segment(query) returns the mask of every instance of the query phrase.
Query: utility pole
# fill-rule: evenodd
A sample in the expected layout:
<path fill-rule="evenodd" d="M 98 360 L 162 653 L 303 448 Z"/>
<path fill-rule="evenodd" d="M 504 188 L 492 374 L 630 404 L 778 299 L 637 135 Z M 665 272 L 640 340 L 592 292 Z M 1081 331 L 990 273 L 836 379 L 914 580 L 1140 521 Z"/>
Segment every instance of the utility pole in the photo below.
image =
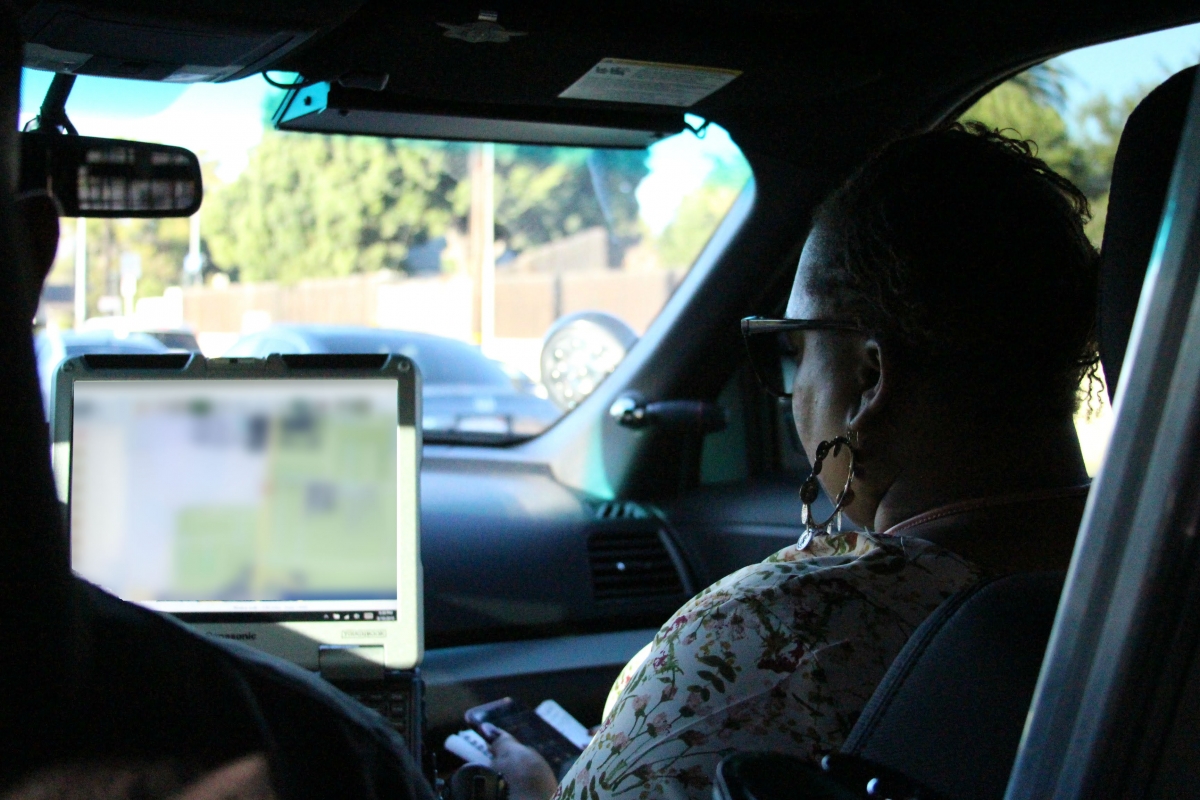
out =
<path fill-rule="evenodd" d="M 124 315 L 128 320 L 134 316 L 135 301 L 137 290 L 137 285 L 142 273 L 142 258 L 137 252 L 126 252 L 121 255 L 119 263 L 120 275 L 120 294 L 124 301 Z"/>
<path fill-rule="evenodd" d="M 81 330 L 87 317 L 87 249 L 86 218 L 80 217 L 76 218 L 75 245 L 74 296 L 75 330 Z"/>
<path fill-rule="evenodd" d="M 189 243 L 189 249 L 183 263 L 184 277 L 184 285 L 194 285 L 202 283 L 202 278 L 204 262 L 201 250 L 200 223 L 200 211 L 198 211 L 190 218 Z"/>
<path fill-rule="evenodd" d="M 469 218 L 469 236 L 471 248 L 471 267 L 473 283 L 473 334 L 484 353 L 488 353 L 495 337 L 495 269 L 494 180 L 495 176 L 494 143 L 476 144 L 470 156 L 471 204 Z"/>

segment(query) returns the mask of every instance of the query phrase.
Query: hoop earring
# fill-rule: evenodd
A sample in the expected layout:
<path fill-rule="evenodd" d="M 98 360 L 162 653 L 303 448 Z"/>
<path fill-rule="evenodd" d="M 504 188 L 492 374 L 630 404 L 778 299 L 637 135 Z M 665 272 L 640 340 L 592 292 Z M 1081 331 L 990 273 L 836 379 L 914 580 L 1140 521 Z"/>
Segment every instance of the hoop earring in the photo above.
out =
<path fill-rule="evenodd" d="M 856 452 L 851 443 L 851 435 L 857 442 L 857 433 L 848 430 L 846 434 L 820 443 L 816 451 L 816 461 L 809 476 L 802 485 L 800 492 L 802 503 L 802 521 L 805 527 L 799 538 L 796 546 L 799 551 L 805 549 L 815 536 L 829 535 L 828 526 L 836 520 L 837 533 L 842 531 L 842 510 L 852 502 L 855 496 L 851 487 L 854 477 L 856 458 Z M 818 497 L 820 492 L 817 477 L 821 472 L 824 459 L 831 453 L 836 457 L 844 445 L 850 456 L 850 463 L 846 480 L 834 503 L 834 510 L 824 522 L 814 522 L 812 504 Z"/>

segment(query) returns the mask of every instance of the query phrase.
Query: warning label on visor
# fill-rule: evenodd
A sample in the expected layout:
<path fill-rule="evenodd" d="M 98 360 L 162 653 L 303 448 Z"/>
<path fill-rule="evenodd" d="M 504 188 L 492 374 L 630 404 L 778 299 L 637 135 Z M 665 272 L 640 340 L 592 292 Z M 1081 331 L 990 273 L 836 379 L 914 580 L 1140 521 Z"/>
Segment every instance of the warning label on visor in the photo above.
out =
<path fill-rule="evenodd" d="M 729 83 L 742 73 L 735 70 L 607 58 L 602 60 L 561 94 L 560 98 L 646 104 L 686 108 L 691 106 Z"/>

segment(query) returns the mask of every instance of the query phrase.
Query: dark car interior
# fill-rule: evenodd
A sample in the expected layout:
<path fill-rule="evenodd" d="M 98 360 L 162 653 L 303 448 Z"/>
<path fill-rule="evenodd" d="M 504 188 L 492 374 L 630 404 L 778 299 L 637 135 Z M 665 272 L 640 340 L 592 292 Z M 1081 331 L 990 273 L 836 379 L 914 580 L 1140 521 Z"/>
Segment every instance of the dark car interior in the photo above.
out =
<path fill-rule="evenodd" d="M 629 354 L 592 395 L 540 436 L 501 447 L 426 443 L 421 472 L 421 551 L 424 567 L 424 740 L 429 751 L 461 727 L 466 709 L 506 695 L 531 706 L 551 697 L 588 726 L 598 721 L 615 675 L 682 603 L 710 583 L 795 541 L 803 529 L 798 489 L 809 469 L 789 411 L 761 391 L 747 365 L 737 322 L 748 315 L 782 315 L 813 207 L 872 151 L 889 141 L 954 118 L 994 86 L 1034 64 L 1074 48 L 1200 21 L 1197 3 L 1062 2 L 1051 4 L 697 2 L 528 4 L 390 3 L 375 0 L 153 3 L 135 0 L 84 3 L 14 0 L 28 68 L 160 81 L 192 68 L 218 82 L 268 71 L 299 76 L 293 90 L 329 83 L 325 122 L 292 118 L 293 129 L 401 136 L 421 119 L 441 120 L 436 135 L 555 142 L 592 142 L 676 132 L 686 125 L 681 109 L 558 97 L 599 60 L 610 57 L 738 70 L 737 78 L 686 110 L 729 131 L 755 175 L 675 293 Z M 1077 626 L 1074 654 L 1120 640 L 1112 623 L 1079 610 L 1087 592 L 1070 593 L 1093 561 L 1128 566 L 1121 549 L 1100 544 L 1103 504 L 1094 499 L 1084 523 L 1097 542 L 1089 551 L 1081 538 L 1060 607 L 1061 574 L 1019 576 L 982 585 L 951 601 L 918 631 L 891 670 L 842 753 L 825 770 L 859 794 L 880 775 L 916 797 L 1107 796 L 1191 785 L 1187 741 L 1195 743 L 1195 722 L 1174 710 L 1185 687 L 1194 693 L 1195 595 L 1188 542 L 1167 585 L 1178 592 L 1155 631 L 1137 631 L 1146 658 L 1175 649 L 1169 676 L 1125 654 L 1112 684 L 1127 687 L 1109 706 L 1088 695 L 1106 725 L 1089 729 L 1058 707 L 1042 655 L 1068 642 L 1067 627 Z M 1183 192 L 1176 154 L 1197 116 L 1191 69 L 1170 79 L 1133 113 L 1117 152 L 1103 249 L 1099 331 L 1107 389 L 1131 408 L 1150 399 L 1138 376 L 1155 354 L 1127 359 L 1129 341 L 1150 341 L 1135 317 L 1159 228 L 1164 200 Z M 729 767 L 724 788 L 731 797 L 801 797 L 795 787 L 821 778 L 771 760 Z M 631 427 L 609 410 L 631 392 L 647 401 L 693 401 L 723 410 L 725 426 L 673 421 Z M 1185 527 L 1194 503 L 1195 475 L 1185 452 L 1168 476 L 1176 523 Z M 1111 449 L 1141 475 L 1153 456 L 1156 426 Z M 1110 749 L 1061 746 L 1054 775 L 1037 746 L 1072 733 Z M 448 36 L 447 30 L 479 23 L 510 35 L 475 41 Z M 1114 470 L 1092 491 L 1141 492 Z M 1078 665 L 1069 696 L 1079 702 L 1095 674 Z M 1149 578 L 1116 597 L 1162 600 Z M 1154 424 L 1195 434 L 1193 418 L 1159 416 Z M 1185 321 L 1195 276 L 1170 307 Z M 1162 357 L 1155 362 L 1162 393 L 1176 374 Z M 460 762 L 442 750 L 433 760 L 445 778 Z M 1122 715 L 1136 723 L 1108 741 Z M 6 502 L 15 514 L 53 513 Z"/>

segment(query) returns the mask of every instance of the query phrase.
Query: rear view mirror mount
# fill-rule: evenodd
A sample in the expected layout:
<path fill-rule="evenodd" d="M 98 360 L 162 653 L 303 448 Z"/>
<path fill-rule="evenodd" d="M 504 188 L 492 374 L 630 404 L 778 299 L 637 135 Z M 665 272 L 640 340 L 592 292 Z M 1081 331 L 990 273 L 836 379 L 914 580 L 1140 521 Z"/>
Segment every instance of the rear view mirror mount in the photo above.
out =
<path fill-rule="evenodd" d="M 80 136 L 66 114 L 65 105 L 75 80 L 75 75 L 57 74 L 52 81 L 31 131 L 21 133 L 20 191 L 48 191 L 58 202 L 66 217 L 189 217 L 199 210 L 203 196 L 201 171 L 198 159 L 191 151 L 180 147 L 123 140 Z"/>

